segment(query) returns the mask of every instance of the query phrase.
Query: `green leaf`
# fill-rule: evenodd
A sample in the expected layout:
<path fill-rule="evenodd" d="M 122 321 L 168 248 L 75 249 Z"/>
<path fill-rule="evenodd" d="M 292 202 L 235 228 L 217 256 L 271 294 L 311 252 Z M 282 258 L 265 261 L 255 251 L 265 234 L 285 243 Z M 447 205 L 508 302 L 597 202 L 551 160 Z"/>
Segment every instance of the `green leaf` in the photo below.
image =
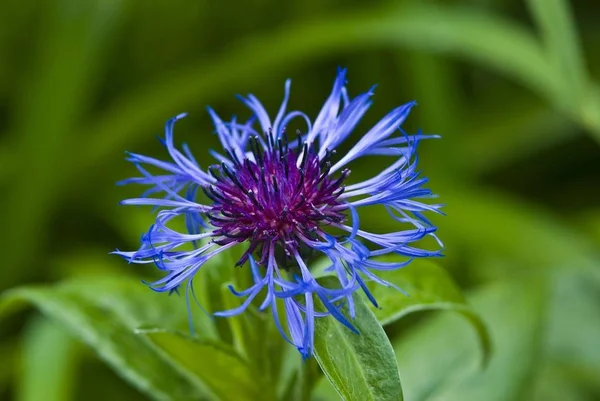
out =
<path fill-rule="evenodd" d="M 107 48 L 120 18 L 123 2 L 95 0 L 82 2 L 75 0 L 61 0 L 44 4 L 38 31 L 40 41 L 35 46 L 37 53 L 32 63 L 32 70 L 19 94 L 21 98 L 14 103 L 19 104 L 15 109 L 15 145 L 11 151 L 20 155 L 14 159 L 14 168 L 37 182 L 35 188 L 21 180 L 15 180 L 14 185 L 7 195 L 7 207 L 13 210 L 29 210 L 27 214 L 7 213 L 7 224 L 13 227 L 12 234 L 5 239 L 5 245 L 13 251 L 4 257 L 8 265 L 20 267 L 11 269 L 0 284 L 0 289 L 7 288 L 16 282 L 36 263 L 28 263 L 38 253 L 34 248 L 46 242 L 44 238 L 45 230 L 37 230 L 37 241 L 28 241 L 32 228 L 47 220 L 55 197 L 55 183 L 60 180 L 63 167 L 70 168 L 63 151 L 73 143 L 72 137 L 78 133 L 76 127 L 92 102 L 93 88 L 99 81 L 99 72 Z M 28 163 L 24 155 L 35 159 L 37 163 Z"/>
<path fill-rule="evenodd" d="M 556 71 L 563 79 L 557 80 L 557 84 L 561 84 L 562 99 L 564 103 L 574 102 L 578 104 L 584 100 L 583 95 L 587 80 L 587 76 L 583 54 L 580 46 L 575 23 L 569 1 L 565 0 L 528 0 L 529 7 L 542 34 L 544 44 Z"/>
<path fill-rule="evenodd" d="M 356 307 L 356 317 L 352 323 L 360 334 L 355 334 L 331 316 L 315 319 L 315 357 L 325 375 L 339 394 L 345 400 L 403 400 L 402 389 L 392 347 L 383 329 L 374 315 L 358 295 L 354 295 Z M 334 287 L 334 279 L 324 278 L 320 280 L 321 285 Z M 325 310 L 323 305 L 317 302 L 318 310 Z"/>
<path fill-rule="evenodd" d="M 593 401 L 597 400 L 593 392 L 581 385 L 576 380 L 572 380 L 566 372 L 558 366 L 551 364 L 544 364 L 535 380 L 535 389 L 530 399 L 534 401 Z M 597 370 L 594 378 L 597 383 Z"/>
<path fill-rule="evenodd" d="M 227 309 L 227 305 L 224 302 L 221 287 L 232 279 L 235 267 L 231 257 L 231 250 L 229 250 L 217 255 L 206 262 L 198 273 L 198 279 L 195 280 L 196 293 L 201 303 L 206 309 L 212 313 Z M 223 319 L 214 319 L 213 323 L 220 339 L 224 342 L 229 343 L 233 343 L 233 334 L 231 331 L 229 323 Z"/>
<path fill-rule="evenodd" d="M 473 336 L 456 316 L 451 314 L 442 314 L 426 321 L 395 341 L 394 346 L 407 398 L 414 401 L 444 400 L 449 401 L 516 401 L 524 399 L 531 389 L 532 377 L 536 372 L 541 355 L 547 295 L 546 284 L 543 280 L 529 277 L 520 277 L 512 282 L 502 282 L 482 288 L 469 298 L 473 306 L 489 326 L 495 352 L 487 368 L 482 371 L 477 364 L 478 356 L 471 344 Z"/>
<path fill-rule="evenodd" d="M 464 243 L 470 249 L 488 253 L 504 260 L 517 260 L 521 263 L 517 267 L 525 265 L 532 269 L 564 268 L 597 271 L 598 258 L 593 244 L 562 220 L 539 205 L 525 202 L 498 191 L 488 190 L 478 190 L 465 186 L 439 188 L 448 206 L 444 208 L 448 216 L 438 220 L 440 231 L 447 233 L 445 238 L 452 237 Z M 515 270 L 508 264 L 505 274 L 512 274 Z M 448 239 L 448 246 L 455 245 Z"/>
<path fill-rule="evenodd" d="M 238 315 L 226 318 L 218 318 L 228 325 L 230 329 L 234 347 L 252 366 L 256 368 L 267 381 L 275 380 L 279 373 L 278 367 L 281 362 L 281 348 L 286 345 L 277 331 L 276 338 L 269 335 L 271 330 L 277 330 L 273 326 L 270 315 L 259 312 L 255 306 L 250 304 L 245 312 Z M 233 295 L 228 287 L 232 283 L 224 283 L 221 288 L 224 309 L 233 309 L 239 306 L 242 301 L 242 299 Z"/>
<path fill-rule="evenodd" d="M 556 85 L 559 92 L 553 102 L 567 111 L 569 115 L 592 133 L 596 139 L 600 138 L 600 91 L 596 83 L 591 82 L 589 78 L 571 6 L 567 0 L 528 0 L 529 7 L 541 32 L 548 59 L 554 71 Z"/>
<path fill-rule="evenodd" d="M 368 282 L 368 287 L 378 303 L 379 308 L 372 307 L 373 312 L 382 325 L 386 325 L 398 320 L 404 316 L 411 313 L 430 310 L 447 310 L 457 312 L 467 319 L 476 331 L 482 349 L 484 363 L 489 358 L 491 351 L 490 337 L 486 326 L 481 318 L 466 301 L 458 287 L 446 271 L 431 261 L 425 260 L 414 260 L 406 268 L 379 273 L 378 276 L 405 291 L 408 295 L 401 294 L 396 289 L 383 286 L 373 282 Z M 379 261 L 388 262 L 399 261 L 396 257 L 389 256 L 378 258 Z"/>
<path fill-rule="evenodd" d="M 525 26 L 491 13 L 472 8 L 415 4 L 397 8 L 396 13 L 392 12 L 387 19 L 383 19 L 378 27 L 369 27 L 369 35 L 382 34 L 379 38 L 382 42 L 435 53 L 449 54 L 496 71 L 527 86 L 531 89 L 553 100 L 556 85 L 554 72 L 546 59 L 539 41 Z M 412 33 L 412 38 L 406 37 L 408 32 Z M 382 37 L 387 33 L 387 38 Z"/>
<path fill-rule="evenodd" d="M 5 340 L 0 343 L 0 355 L 2 355 L 2 364 L 0 364 L 0 393 L 4 392 L 8 386 L 12 379 L 12 376 L 17 365 L 17 360 L 20 360 L 20 350 L 17 346 L 16 341 L 12 340 Z"/>
<path fill-rule="evenodd" d="M 228 325 L 232 340 L 232 344 L 238 353 L 248 359 L 248 352 L 252 347 L 248 344 L 249 340 L 248 336 L 254 333 L 248 333 L 248 323 L 245 314 L 241 314 L 239 315 L 230 317 L 226 319 L 219 319 L 224 323 Z M 224 283 L 217 288 L 220 288 L 220 293 L 216 295 L 223 300 L 222 304 L 223 308 L 221 310 L 233 309 L 239 305 L 234 302 L 239 301 L 232 295 L 228 287 L 234 284 L 230 283 Z"/>
<path fill-rule="evenodd" d="M 513 97 L 510 102 L 500 101 L 491 105 L 487 104 L 480 108 L 470 107 L 470 113 L 467 121 L 462 121 L 460 133 L 451 138 L 455 145 L 457 163 L 460 163 L 461 173 L 473 177 L 478 178 L 504 167 L 526 160 L 536 153 L 562 145 L 572 139 L 577 131 L 575 122 L 567 116 L 556 112 L 555 108 L 525 96 Z M 497 111 L 497 115 L 491 115 L 488 110 L 492 107 Z M 439 169 L 447 169 L 445 159 Z M 507 115 L 511 115 L 510 120 L 503 117 Z M 495 92 L 494 96 L 504 99 Z M 441 146 L 443 152 L 446 146 Z M 468 159 L 468 163 L 463 162 Z"/>
<path fill-rule="evenodd" d="M 562 370 L 562 374 L 572 379 L 575 385 L 582 388 L 591 387 L 600 394 L 600 384 L 597 379 L 600 368 L 600 315 L 600 285 L 590 276 L 589 272 L 573 271 L 558 271 L 550 277 L 553 284 L 551 294 L 547 321 L 548 325 L 545 337 L 545 346 L 546 358 Z"/>
<path fill-rule="evenodd" d="M 282 359 L 282 363 L 280 367 L 281 370 L 278 378 L 276 392 L 278 400 L 292 400 L 294 391 L 298 389 L 298 387 L 301 365 L 302 361 L 298 357 L 298 352 L 294 346 L 287 346 L 281 351 Z"/>
<path fill-rule="evenodd" d="M 588 84 L 588 90 L 585 95 L 585 97 L 581 105 L 581 109 L 578 121 L 588 130 L 595 135 L 597 141 L 600 136 L 600 113 L 597 112 L 600 110 L 600 87 L 596 82 Z"/>
<path fill-rule="evenodd" d="M 578 228 L 585 233 L 588 237 L 592 239 L 596 245 L 600 247 L 600 208 L 594 208 L 590 209 L 586 208 L 586 209 L 579 211 L 575 219 Z"/>
<path fill-rule="evenodd" d="M 40 400 L 53 401 L 67 401 L 74 398 L 73 390 L 77 374 L 76 369 L 79 361 L 77 344 L 65 329 L 44 317 L 37 316 L 27 326 L 22 353 L 22 372 L 19 378 L 16 401 L 36 401 Z"/>
<path fill-rule="evenodd" d="M 199 341 L 180 333 L 157 330 L 145 331 L 140 334 L 146 337 L 171 359 L 175 367 L 185 375 L 190 375 L 205 383 L 208 388 L 221 399 L 226 400 L 252 401 L 260 399 L 267 400 L 275 399 L 270 383 L 265 382 L 259 371 L 253 371 L 249 363 L 231 348 L 215 342 Z"/>
<path fill-rule="evenodd" d="M 90 278 L 70 281 L 53 287 L 28 287 L 16 289 L 6 292 L 0 299 L 0 316 L 19 309 L 30 302 L 50 318 L 62 324 L 65 328 L 91 347 L 120 375 L 149 396 L 158 400 L 211 400 L 211 396 L 187 377 L 174 370 L 171 365 L 160 356 L 155 347 L 149 340 L 134 333 L 135 328 L 145 324 L 159 325 L 187 330 L 188 324 L 185 301 L 180 297 L 154 293 L 143 285 L 129 279 L 125 280 L 116 278 Z M 210 339 L 211 335 L 201 330 L 203 317 L 202 313 L 196 313 L 194 322 L 197 326 L 198 337 Z"/>

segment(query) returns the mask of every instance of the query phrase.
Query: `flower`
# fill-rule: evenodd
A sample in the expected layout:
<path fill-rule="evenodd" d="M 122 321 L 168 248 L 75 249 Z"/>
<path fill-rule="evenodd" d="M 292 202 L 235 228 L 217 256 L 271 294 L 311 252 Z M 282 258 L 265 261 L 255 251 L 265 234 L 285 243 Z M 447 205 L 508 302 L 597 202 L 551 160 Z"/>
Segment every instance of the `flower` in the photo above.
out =
<path fill-rule="evenodd" d="M 172 292 L 185 284 L 189 292 L 195 274 L 212 257 L 236 245 L 246 248 L 237 265 L 249 263 L 254 285 L 240 291 L 230 288 L 233 294 L 244 299 L 239 307 L 214 314 L 225 317 L 241 314 L 259 294 L 266 294 L 260 303 L 259 310 L 270 310 L 282 336 L 296 347 L 305 358 L 313 353 L 315 319 L 331 315 L 351 330 L 356 331 L 351 321 L 355 316 L 353 293 L 360 288 L 376 307 L 376 301 L 364 282 L 371 280 L 388 287 L 393 285 L 378 277 L 376 272 L 401 268 L 418 257 L 438 256 L 440 251 L 426 251 L 410 245 L 426 236 L 435 236 L 436 229 L 424 215 L 425 211 L 439 212 L 440 205 L 426 204 L 417 199 L 433 197 L 432 192 L 422 186 L 428 181 L 418 174 L 416 149 L 419 141 L 433 136 L 420 134 L 408 135 L 399 128 L 415 103 L 410 102 L 392 110 L 370 129 L 344 155 L 337 155 L 335 149 L 348 138 L 370 106 L 373 89 L 350 100 L 345 87 L 346 70 L 339 70 L 331 92 L 314 122 L 302 111 L 287 111 L 291 80 L 286 81 L 284 99 L 273 121 L 257 98 L 252 95 L 240 99 L 253 112 L 253 118 L 244 124 L 222 121 L 212 109 L 208 109 L 223 149 L 222 153 L 211 151 L 218 163 L 203 171 L 186 145 L 179 150 L 174 144 L 173 127 L 186 114 L 181 114 L 166 122 L 164 144 L 172 160 L 163 161 L 137 154 L 129 154 L 128 160 L 134 163 L 142 176 L 123 181 L 151 186 L 142 197 L 123 201 L 127 205 L 150 205 L 160 209 L 155 223 L 143 237 L 141 247 L 135 252 L 115 252 L 134 263 L 153 263 L 166 274 L 163 278 L 148 285 L 156 291 Z M 362 206 L 383 206 L 403 230 L 379 234 L 361 230 L 358 211 Z M 348 185 L 349 164 L 360 158 L 373 155 L 392 158 L 389 166 L 370 179 Z M 336 288 L 323 287 L 314 277 L 307 263 L 315 254 L 321 254 L 331 262 L 326 271 L 336 276 L 339 284 Z M 291 137 L 286 128 L 290 120 L 300 118 L 306 125 L 306 130 Z M 169 227 L 169 222 L 179 216 L 185 216 L 187 232 L 179 232 Z M 388 254 L 404 255 L 406 260 L 396 263 L 382 262 L 376 257 Z M 287 330 L 281 325 L 277 301 L 283 304 Z M 144 164 L 164 170 L 164 174 L 154 175 L 148 172 Z M 208 202 L 198 203 L 198 189 L 203 190 Z M 325 307 L 327 311 L 316 311 L 315 296 Z M 341 311 L 342 305 L 348 308 L 350 320 Z"/>

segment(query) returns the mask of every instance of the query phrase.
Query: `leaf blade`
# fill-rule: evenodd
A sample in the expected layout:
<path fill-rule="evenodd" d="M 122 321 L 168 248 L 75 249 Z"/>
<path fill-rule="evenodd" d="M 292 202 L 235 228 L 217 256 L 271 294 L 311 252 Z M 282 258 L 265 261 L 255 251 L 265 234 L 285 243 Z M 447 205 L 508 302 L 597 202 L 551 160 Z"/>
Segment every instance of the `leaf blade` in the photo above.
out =
<path fill-rule="evenodd" d="M 489 358 L 492 350 L 489 333 L 483 320 L 467 302 L 458 287 L 446 271 L 430 260 L 413 260 L 406 268 L 379 273 L 380 277 L 405 291 L 408 295 L 401 294 L 393 288 L 385 287 L 372 282 L 368 283 L 369 289 L 379 304 L 379 308 L 371 307 L 379 322 L 384 326 L 392 323 L 411 313 L 436 310 L 454 311 L 467 319 L 476 331 L 482 351 L 484 365 Z M 378 258 L 379 261 L 394 262 L 398 258 L 391 256 Z"/>
<path fill-rule="evenodd" d="M 76 370 L 79 360 L 78 344 L 66 333 L 64 329 L 55 323 L 41 316 L 36 316 L 28 325 L 22 352 L 23 370 L 19 378 L 16 400 L 21 401 L 33 401 L 43 399 L 49 401 L 68 401 L 74 399 L 74 385 L 77 377 Z M 52 371 L 53 375 L 48 375 L 48 371 Z"/>
<path fill-rule="evenodd" d="M 233 399 L 243 401 L 252 401 L 258 399 L 274 399 L 274 397 L 264 397 L 269 394 L 268 386 L 260 386 L 260 379 L 254 380 L 250 365 L 238 354 L 234 350 L 216 342 L 198 341 L 181 333 L 162 330 L 152 330 L 141 333 L 170 357 L 176 363 L 189 373 L 205 383 L 209 389 L 222 399 Z M 231 385 L 235 382 L 235 387 Z"/>
<path fill-rule="evenodd" d="M 331 316 L 317 319 L 315 323 L 315 357 L 329 381 L 344 400 L 403 400 L 402 389 L 392 348 L 387 336 L 373 314 L 359 296 L 355 294 L 356 318 L 353 322 L 360 334 L 354 334 Z M 324 278 L 323 282 L 330 281 Z"/>
<path fill-rule="evenodd" d="M 405 385 L 407 396 L 416 401 L 449 400 L 475 400 L 514 401 L 522 399 L 531 384 L 531 377 L 537 368 L 541 352 L 541 341 L 544 324 L 544 313 L 547 298 L 545 282 L 537 278 L 521 277 L 519 280 L 500 282 L 481 288 L 469 298 L 477 311 L 484 317 L 489 326 L 496 351 L 486 370 L 477 369 L 475 362 L 476 356 L 469 344 L 469 334 L 455 316 L 444 314 L 429 320 L 411 330 L 407 336 L 397 339 L 394 344 L 401 374 L 406 378 Z M 440 333 L 444 333 L 444 340 L 440 341 Z"/>
<path fill-rule="evenodd" d="M 544 44 L 557 74 L 564 78 L 558 82 L 561 86 L 562 98 L 565 103 L 574 102 L 578 104 L 583 101 L 583 92 L 588 79 L 585 67 L 584 57 L 579 41 L 575 23 L 569 2 L 564 0 L 528 0 L 529 8 L 542 34 Z"/>
<path fill-rule="evenodd" d="M 174 371 L 166 361 L 157 353 L 149 342 L 134 333 L 134 327 L 142 322 L 151 322 L 163 316 L 166 322 L 183 328 L 188 327 L 184 312 L 178 314 L 172 300 L 168 301 L 169 297 L 160 297 L 137 283 L 133 284 L 130 280 L 115 279 L 95 280 L 76 280 L 53 287 L 26 287 L 7 291 L 0 299 L 0 317 L 8 313 L 16 311 L 28 304 L 32 304 L 47 316 L 59 322 L 97 352 L 100 358 L 109 364 L 119 375 L 153 399 L 164 401 L 179 400 L 212 400 L 211 395 L 203 391 L 198 385 Z M 124 298 L 133 297 L 137 298 L 123 306 Z M 121 310 L 115 310 L 120 305 Z"/>

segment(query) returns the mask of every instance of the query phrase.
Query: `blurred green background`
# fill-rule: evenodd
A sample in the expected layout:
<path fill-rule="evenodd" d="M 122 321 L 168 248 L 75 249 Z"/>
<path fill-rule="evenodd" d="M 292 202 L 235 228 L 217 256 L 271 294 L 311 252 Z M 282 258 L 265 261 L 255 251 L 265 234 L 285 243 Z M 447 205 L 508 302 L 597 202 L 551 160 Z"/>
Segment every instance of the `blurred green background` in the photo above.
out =
<path fill-rule="evenodd" d="M 204 1 L 56 0 L 38 1 L 2 0 L 0 16 L 0 172 L 2 236 L 2 267 L 0 290 L 31 283 L 51 283 L 77 276 L 114 274 L 131 276 L 133 281 L 151 273 L 107 254 L 115 248 L 134 249 L 153 217 L 149 210 L 117 206 L 120 199 L 138 194 L 138 188 L 118 188 L 114 183 L 137 173 L 124 159 L 124 150 L 164 157 L 165 153 L 156 139 L 166 119 L 186 110 L 191 116 L 177 126 L 176 140 L 188 142 L 202 165 L 209 163 L 208 149 L 218 146 L 205 107 L 210 104 L 223 116 L 250 117 L 233 94 L 254 93 L 272 113 L 280 104 L 285 78 L 293 78 L 291 106 L 314 117 L 328 94 L 338 66 L 349 67 L 349 94 L 355 95 L 378 83 L 374 104 L 361 127 L 368 127 L 393 107 L 414 99 L 419 103 L 403 128 L 441 134 L 444 139 L 421 144 L 420 163 L 449 216 L 436 219 L 447 256 L 440 261 L 491 320 L 496 343 L 489 382 L 468 376 L 454 380 L 455 372 L 435 375 L 431 367 L 463 337 L 449 335 L 441 320 L 426 325 L 418 318 L 400 324 L 394 344 L 401 360 L 401 378 L 407 387 L 423 384 L 417 399 L 530 400 L 599 400 L 600 396 L 600 92 L 596 82 L 600 75 L 600 5 L 597 1 L 523 0 L 387 1 Z M 62 327 L 32 311 L 8 316 L 0 322 L 0 398 L 18 400 L 147 399 L 105 366 L 90 349 L 73 339 Z M 385 229 L 390 222 L 384 215 L 372 214 L 366 223 L 374 229 Z M 381 164 L 373 162 L 354 168 L 357 177 L 375 173 Z M 483 383 L 470 386 L 468 398 L 460 389 L 472 381 Z"/>

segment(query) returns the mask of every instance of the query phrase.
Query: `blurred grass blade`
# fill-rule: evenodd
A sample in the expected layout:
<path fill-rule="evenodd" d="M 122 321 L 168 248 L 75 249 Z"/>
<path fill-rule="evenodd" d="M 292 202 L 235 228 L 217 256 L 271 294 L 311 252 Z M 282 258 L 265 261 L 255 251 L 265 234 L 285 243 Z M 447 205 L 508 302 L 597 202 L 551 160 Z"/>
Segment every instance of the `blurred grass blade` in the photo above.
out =
<path fill-rule="evenodd" d="M 0 394 L 6 391 L 13 378 L 13 376 L 17 370 L 17 361 L 20 361 L 20 349 L 17 345 L 17 340 L 8 340 L 4 339 L 0 344 L 0 359 L 2 362 L 0 365 Z"/>
<path fill-rule="evenodd" d="M 461 246 L 455 240 L 468 244 L 469 249 L 481 249 L 505 259 L 519 260 L 520 266 L 527 266 L 532 269 L 541 269 L 562 268 L 595 271 L 600 259 L 598 252 L 590 241 L 557 217 L 545 211 L 541 206 L 521 201 L 501 192 L 489 190 L 478 190 L 458 185 L 451 188 L 440 188 L 439 192 L 443 193 L 448 205 L 445 210 L 448 214 L 447 218 L 439 219 L 440 229 L 447 233 L 448 245 Z M 509 275 L 515 272 L 508 266 L 505 274 Z"/>
<path fill-rule="evenodd" d="M 202 305 L 209 314 L 227 309 L 227 307 L 224 302 L 222 288 L 224 284 L 230 282 L 232 278 L 234 270 L 234 263 L 231 259 L 231 251 L 225 251 L 206 262 L 198 272 L 198 279 L 194 280 L 195 291 Z M 233 344 L 234 338 L 229 322 L 225 319 L 215 318 L 211 316 L 212 324 L 215 328 L 221 341 L 226 343 Z"/>
<path fill-rule="evenodd" d="M 457 74 L 458 70 L 453 62 L 441 56 L 414 51 L 405 56 L 400 53 L 396 58 L 399 72 L 403 71 L 404 66 L 408 63 L 410 75 L 407 80 L 412 87 L 411 97 L 418 100 L 419 107 L 411 112 L 411 117 L 415 112 L 419 121 L 427 121 L 426 132 L 442 134 L 444 141 L 444 146 L 432 146 L 427 158 L 429 165 L 444 164 L 438 168 L 446 170 L 450 167 L 450 163 L 458 165 L 463 163 L 464 157 L 451 158 L 447 155 L 462 154 L 462 142 L 467 142 L 459 122 L 471 121 L 472 116 L 469 110 L 469 118 L 462 118 L 466 110 L 463 97 L 457 95 L 461 90 Z"/>
<path fill-rule="evenodd" d="M 0 143 L 0 164 L 3 168 L 0 171 L 0 183 L 5 183 L 9 179 L 16 169 L 14 153 L 9 147 L 6 140 L 2 140 Z"/>
<path fill-rule="evenodd" d="M 370 27 L 368 35 L 378 39 L 385 44 L 399 45 L 423 51 L 453 55 L 497 72 L 528 87 L 552 101 L 556 99 L 556 76 L 546 58 L 540 43 L 529 30 L 523 26 L 508 19 L 467 7 L 438 6 L 415 3 L 406 7 L 398 7 L 397 13 L 392 13 L 378 25 Z"/>
<path fill-rule="evenodd" d="M 373 314 L 361 298 L 355 294 L 356 317 L 352 322 L 360 334 L 355 334 L 331 316 L 315 319 L 315 357 L 324 373 L 343 400 L 349 401 L 358 400 L 364 401 L 403 400 L 401 384 L 392 348 L 384 331 Z M 319 280 L 321 284 L 327 287 L 334 288 L 338 285 L 335 279 L 325 277 Z M 320 302 L 316 302 L 318 310 L 326 310 Z M 348 315 L 344 313 L 347 319 L 351 320 Z"/>
<path fill-rule="evenodd" d="M 19 381 L 15 401 L 68 401 L 74 399 L 74 386 L 77 378 L 78 352 L 78 346 L 69 334 L 58 324 L 43 317 L 36 317 L 28 324 L 24 339 L 22 363 L 22 371 Z"/>
<path fill-rule="evenodd" d="M 66 169 L 76 168 L 68 164 L 69 154 L 80 152 L 72 146 L 75 129 L 91 100 L 92 89 L 97 80 L 102 55 L 117 18 L 121 1 L 96 1 L 58 0 L 42 3 L 45 10 L 37 52 L 31 73 L 32 79 L 26 84 L 16 108 L 15 136 L 15 171 L 19 173 L 12 176 L 12 189 L 7 194 L 5 209 L 14 212 L 6 215 L 6 223 L 11 229 L 11 235 L 6 236 L 4 245 L 12 251 L 5 254 L 5 262 L 11 266 L 0 285 L 0 289 L 10 287 L 35 263 L 30 263 L 38 253 L 36 248 L 45 242 L 45 230 L 35 230 L 48 220 L 53 202 L 45 199 L 54 197 L 56 186 L 62 179 L 59 175 Z M 32 241 L 29 236 L 36 232 L 36 240 Z"/>
<path fill-rule="evenodd" d="M 579 385 L 576 380 L 572 380 L 559 366 L 545 363 L 540 372 L 535 379 L 535 388 L 533 394 L 529 399 L 533 401 L 595 401 L 598 399 L 593 392 L 589 388 L 585 388 Z"/>
<path fill-rule="evenodd" d="M 576 221 L 578 225 L 595 243 L 600 248 L 600 208 L 593 208 L 579 211 L 576 217 Z"/>
<path fill-rule="evenodd" d="M 427 128 L 428 132 L 443 134 L 445 140 L 453 133 L 458 133 L 458 122 L 463 122 L 462 113 L 466 110 L 461 97 L 456 95 L 461 89 L 456 75 L 457 70 L 451 61 L 438 55 L 417 51 L 409 52 L 409 57 L 396 56 L 396 63 L 400 71 L 407 63 L 410 70 L 409 80 L 412 86 L 412 95 L 414 99 L 418 99 L 419 107 L 414 110 L 422 121 L 427 121 Z M 413 112 L 411 109 L 411 117 Z"/>
<path fill-rule="evenodd" d="M 582 106 L 581 117 L 579 122 L 588 130 L 596 136 L 596 138 L 600 138 L 600 113 L 597 111 L 600 110 L 600 86 L 595 82 L 588 82 L 588 86 Z"/>
<path fill-rule="evenodd" d="M 50 318 L 58 322 L 88 345 L 121 376 L 151 398 L 165 401 L 186 399 L 213 400 L 197 383 L 173 370 L 171 365 L 162 358 L 150 341 L 134 333 L 134 329 L 144 324 L 162 325 L 187 330 L 188 324 L 184 301 L 178 297 L 159 296 L 138 283 L 128 280 L 105 278 L 88 278 L 68 282 L 52 287 L 26 287 L 7 291 L 0 299 L 0 316 L 20 309 L 30 302 Z M 204 334 L 200 329 L 197 334 Z"/>
<path fill-rule="evenodd" d="M 233 350 L 221 343 L 209 342 L 201 342 L 179 333 L 157 330 L 144 330 L 139 334 L 146 337 L 163 352 L 167 355 L 177 369 L 186 375 L 190 375 L 206 384 L 208 388 L 222 400 L 252 401 L 261 399 L 267 401 L 276 399 L 270 391 L 274 387 L 264 381 L 261 372 L 253 371 L 247 361 Z"/>
<path fill-rule="evenodd" d="M 579 105 L 584 99 L 583 95 L 586 88 L 587 78 L 585 63 L 576 28 L 576 24 L 573 17 L 571 7 L 568 0 L 528 0 L 528 4 L 534 18 L 542 34 L 544 44 L 549 56 L 557 70 L 556 74 L 563 78 L 556 82 L 561 85 L 562 99 L 565 103 L 573 102 Z"/>
<path fill-rule="evenodd" d="M 483 288 L 475 293 L 470 299 L 475 308 L 489 325 L 495 352 L 486 370 L 476 369 L 478 356 L 471 345 L 473 335 L 466 331 L 463 324 L 450 314 L 439 315 L 412 330 L 405 336 L 393 342 L 407 398 L 414 401 L 438 400 L 453 401 L 515 401 L 527 399 L 526 394 L 532 384 L 531 377 L 535 372 L 539 362 L 546 302 L 546 289 L 544 283 L 534 279 L 520 277 L 512 282 L 505 282 Z"/>
<path fill-rule="evenodd" d="M 564 375 L 581 388 L 592 388 L 596 393 L 600 393 L 600 383 L 597 379 L 600 371 L 600 309 L 600 285 L 594 281 L 588 272 L 566 270 L 557 272 L 551 276 L 553 282 L 548 315 L 548 326 L 545 338 L 546 358 L 556 366 L 561 368 Z"/>
<path fill-rule="evenodd" d="M 248 353 L 252 346 L 248 343 L 252 341 L 250 337 L 257 334 L 249 331 L 248 323 L 245 314 L 242 314 L 230 317 L 226 319 L 219 319 L 228 324 L 232 339 L 232 345 L 239 354 L 248 359 Z M 218 297 L 223 299 L 223 310 L 235 309 L 239 304 L 239 300 L 234 297 L 228 287 L 233 284 L 230 282 L 228 283 L 224 283 L 218 287 L 221 291 L 221 294 L 217 294 Z"/>
<path fill-rule="evenodd" d="M 579 132 L 575 123 L 568 116 L 556 112 L 553 108 L 522 96 L 514 98 L 508 103 L 494 104 L 495 111 L 492 115 L 483 108 L 472 108 L 468 119 L 462 122 L 462 132 L 451 139 L 444 135 L 444 141 L 453 142 L 461 172 L 474 179 L 499 170 L 509 165 L 525 161 L 536 154 L 563 144 L 573 139 L 575 134 Z M 447 170 L 447 166 L 441 166 L 438 170 Z M 446 146 L 440 146 L 443 150 Z"/>
<path fill-rule="evenodd" d="M 298 357 L 298 353 L 294 346 L 288 345 L 281 352 L 282 362 L 276 386 L 277 399 L 282 401 L 295 399 L 293 397 L 294 390 L 298 388 L 297 384 L 300 380 L 299 375 L 300 377 L 301 362 Z"/>
<path fill-rule="evenodd" d="M 232 343 L 237 352 L 242 355 L 253 369 L 261 372 L 262 379 L 267 383 L 273 382 L 279 379 L 284 347 L 289 348 L 288 344 L 283 340 L 272 321 L 271 314 L 259 312 L 255 305 L 250 304 L 244 313 L 226 318 L 216 318 L 229 326 L 232 337 Z M 240 305 L 241 299 L 233 295 L 229 288 L 230 283 L 226 283 L 221 286 L 221 293 L 224 309 L 228 310 L 236 308 Z M 293 357 L 298 357 L 295 352 Z M 237 287 L 234 284 L 234 288 L 245 288 Z"/>
<path fill-rule="evenodd" d="M 434 263 L 426 260 L 415 260 L 405 268 L 390 271 L 380 272 L 378 276 L 402 289 L 409 296 L 399 293 L 395 288 L 385 287 L 373 282 L 368 283 L 369 289 L 379 304 L 379 308 L 372 307 L 373 312 L 383 326 L 394 322 L 411 313 L 423 311 L 438 310 L 447 310 L 457 312 L 466 318 L 476 332 L 482 351 L 484 363 L 489 359 L 491 351 L 490 337 L 486 326 L 481 317 L 469 306 L 458 287 L 444 270 Z M 383 262 L 391 262 L 398 261 L 396 256 L 377 258 Z"/>

